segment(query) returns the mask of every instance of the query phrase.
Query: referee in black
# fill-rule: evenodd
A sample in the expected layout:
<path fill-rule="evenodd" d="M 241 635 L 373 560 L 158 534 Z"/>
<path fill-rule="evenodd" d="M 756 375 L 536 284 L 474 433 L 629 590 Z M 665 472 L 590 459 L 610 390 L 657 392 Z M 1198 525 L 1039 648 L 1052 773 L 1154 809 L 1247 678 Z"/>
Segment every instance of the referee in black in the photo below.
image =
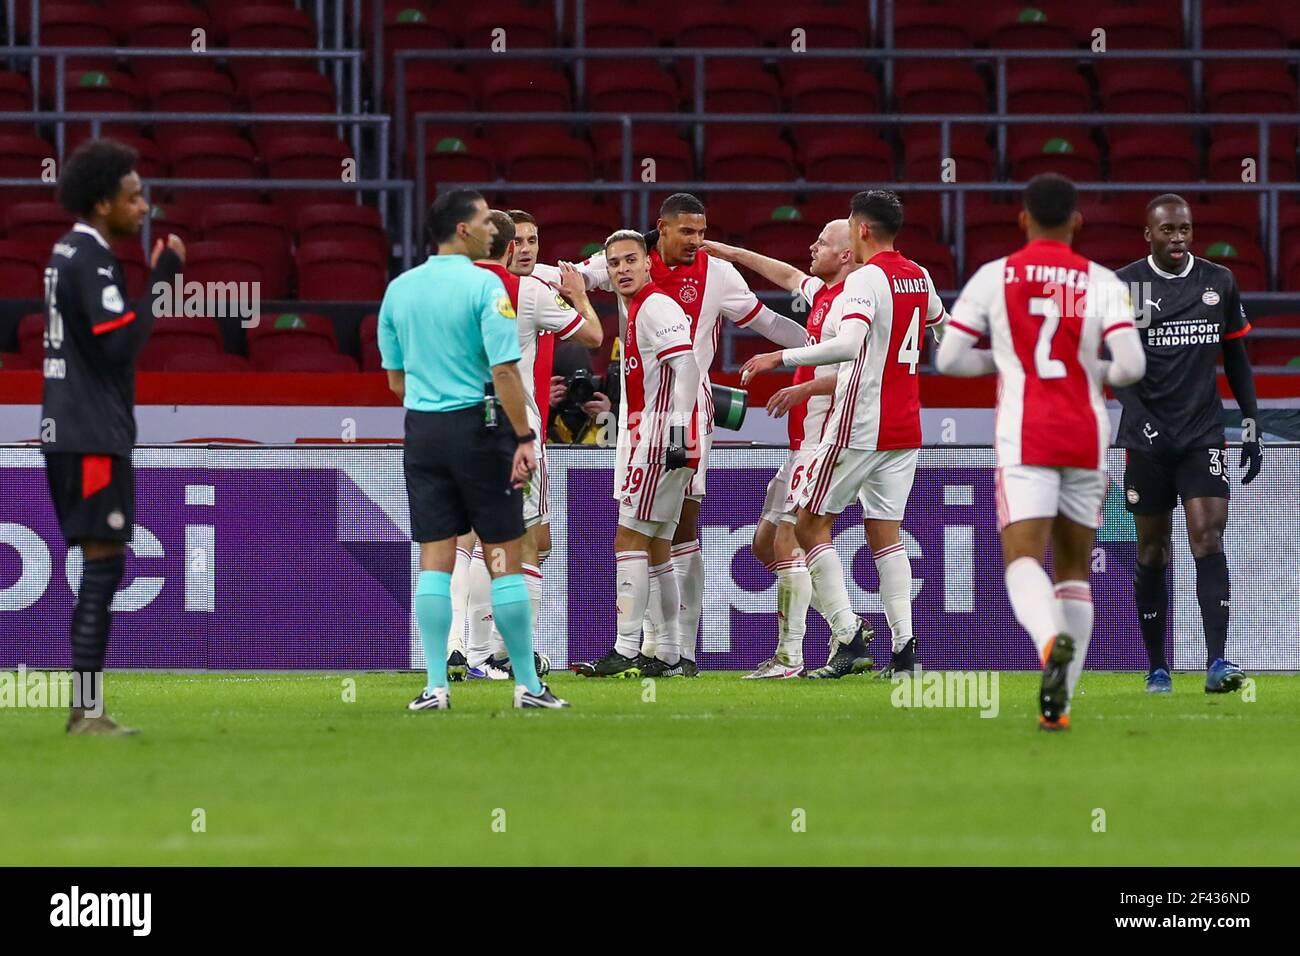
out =
<path fill-rule="evenodd" d="M 390 385 L 406 407 L 404 465 L 413 540 L 420 544 L 420 572 L 414 605 L 429 677 L 423 692 L 408 705 L 411 710 L 449 710 L 447 648 L 451 622 L 450 586 L 457 537 L 474 530 L 481 539 L 490 576 L 494 622 L 507 648 L 516 680 L 515 708 L 567 708 L 537 677 L 533 647 L 531 600 L 522 574 L 521 544 L 525 531 L 521 489 L 537 466 L 533 434 L 526 415 L 524 384 L 517 366 L 522 354 L 514 306 L 499 276 L 472 263 L 486 257 L 496 232 L 484 197 L 474 190 L 453 190 L 438 197 L 429 213 L 430 233 L 437 254 L 395 279 L 387 289 L 379 312 L 378 342 Z"/>
<path fill-rule="evenodd" d="M 1150 255 L 1117 271 L 1131 289 L 1147 359 L 1147 374 L 1137 385 L 1115 390 L 1123 408 L 1116 444 L 1128 450 L 1124 482 L 1128 510 L 1134 515 L 1137 535 L 1137 563 L 1134 577 L 1135 601 L 1150 668 L 1145 681 L 1148 693 L 1170 693 L 1173 687 L 1165 647 L 1169 598 L 1166 574 L 1171 555 L 1172 512 L 1181 498 L 1196 572 L 1196 584 L 1207 648 L 1206 692 L 1226 693 L 1239 689 L 1246 675 L 1226 657 L 1230 601 L 1229 571 L 1223 549 L 1230 485 L 1216 363 L 1221 351 L 1225 374 L 1243 415 L 1243 443 L 1239 466 L 1247 469 L 1241 482 L 1248 485 L 1260 472 L 1263 459 L 1257 424 L 1258 409 L 1253 378 L 1243 338 L 1250 329 L 1232 273 L 1227 268 L 1192 255 L 1192 215 L 1187 201 L 1169 192 L 1149 202 L 1144 236 L 1150 246 Z"/>
<path fill-rule="evenodd" d="M 66 726 L 68 734 L 114 736 L 134 734 L 103 713 L 102 674 L 111 621 L 110 606 L 124 573 L 125 549 L 133 534 L 135 504 L 131 454 L 136 439 L 134 362 L 155 323 L 152 290 L 156 281 L 170 284 L 184 262 L 185 246 L 175 234 L 156 242 L 151 257 L 152 270 L 143 299 L 129 303 L 123 271 L 109 240 L 138 236 L 149 210 L 136 169 L 137 153 L 112 139 L 86 141 L 67 158 L 58 181 L 59 202 L 78 218 L 73 228 L 56 242 L 44 274 L 46 322 L 44 337 L 44 380 L 41 441 L 54 508 L 67 543 L 83 548 L 83 572 L 71 623 L 72 666 L 79 691 Z"/>

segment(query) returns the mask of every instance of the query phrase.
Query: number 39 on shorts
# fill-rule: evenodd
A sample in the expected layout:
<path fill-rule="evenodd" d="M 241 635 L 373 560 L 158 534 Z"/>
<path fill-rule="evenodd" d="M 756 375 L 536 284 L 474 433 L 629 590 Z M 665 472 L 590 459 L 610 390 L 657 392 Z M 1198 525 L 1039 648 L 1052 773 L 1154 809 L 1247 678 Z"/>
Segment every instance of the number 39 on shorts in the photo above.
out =
<path fill-rule="evenodd" d="M 620 493 L 635 494 L 639 491 L 644 480 L 644 469 L 641 467 L 630 467 L 627 472 L 624 483 L 620 490 Z"/>

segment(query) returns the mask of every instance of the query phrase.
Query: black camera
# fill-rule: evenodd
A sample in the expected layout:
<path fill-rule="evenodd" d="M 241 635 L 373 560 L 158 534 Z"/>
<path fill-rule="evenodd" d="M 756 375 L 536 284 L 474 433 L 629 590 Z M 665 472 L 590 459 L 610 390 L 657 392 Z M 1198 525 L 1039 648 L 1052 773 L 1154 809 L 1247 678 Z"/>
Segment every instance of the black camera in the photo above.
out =
<path fill-rule="evenodd" d="M 565 407 L 581 409 L 587 402 L 592 401 L 597 392 L 605 393 L 604 377 L 592 374 L 588 369 L 577 369 L 568 376 L 565 382 L 566 390 Z"/>

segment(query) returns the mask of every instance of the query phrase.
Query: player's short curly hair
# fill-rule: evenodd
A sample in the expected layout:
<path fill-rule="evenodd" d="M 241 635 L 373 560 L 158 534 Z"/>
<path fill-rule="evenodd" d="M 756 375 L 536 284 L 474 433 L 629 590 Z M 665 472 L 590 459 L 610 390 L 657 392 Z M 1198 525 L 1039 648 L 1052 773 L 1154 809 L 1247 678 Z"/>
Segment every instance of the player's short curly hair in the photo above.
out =
<path fill-rule="evenodd" d="M 682 192 L 672 194 L 665 199 L 661 205 L 659 214 L 661 219 L 680 214 L 705 215 L 706 211 L 704 203 L 693 194 Z"/>
<path fill-rule="evenodd" d="M 1065 225 L 1076 209 L 1076 190 L 1072 181 L 1062 175 L 1048 172 L 1034 176 L 1024 190 L 1024 208 L 1038 225 L 1047 229 L 1052 229 Z"/>
<path fill-rule="evenodd" d="M 74 150 L 64 163 L 57 187 L 58 201 L 69 212 L 84 218 L 91 216 L 97 203 L 113 199 L 121 189 L 122 179 L 133 171 L 138 160 L 137 150 L 111 139 L 97 139 L 85 142 Z"/>

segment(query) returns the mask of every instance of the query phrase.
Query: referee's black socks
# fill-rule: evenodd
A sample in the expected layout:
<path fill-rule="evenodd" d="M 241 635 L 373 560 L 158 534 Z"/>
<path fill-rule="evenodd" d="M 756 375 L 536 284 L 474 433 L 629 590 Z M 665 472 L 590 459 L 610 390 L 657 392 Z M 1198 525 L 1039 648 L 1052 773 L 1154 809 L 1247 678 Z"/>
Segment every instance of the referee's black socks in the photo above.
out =
<path fill-rule="evenodd" d="M 1167 566 L 1153 567 L 1137 562 L 1135 568 L 1134 580 L 1135 604 L 1138 611 L 1143 641 L 1149 661 L 1151 670 L 1162 669 L 1169 670 L 1165 650 L 1166 625 L 1169 598 L 1166 580 Z"/>
<path fill-rule="evenodd" d="M 1207 668 L 1213 660 L 1224 657 L 1228 630 L 1230 606 L 1230 590 L 1229 573 L 1225 555 L 1221 552 L 1195 557 L 1197 595 L 1202 617 L 1207 649 Z"/>
<path fill-rule="evenodd" d="M 72 669 L 80 674 L 82 688 L 99 688 L 96 676 L 103 670 L 111 619 L 110 606 L 124 573 L 125 554 L 85 561 L 80 588 L 73 614 L 71 630 L 72 656 Z M 92 709 L 91 702 L 82 702 L 86 710 Z"/>

